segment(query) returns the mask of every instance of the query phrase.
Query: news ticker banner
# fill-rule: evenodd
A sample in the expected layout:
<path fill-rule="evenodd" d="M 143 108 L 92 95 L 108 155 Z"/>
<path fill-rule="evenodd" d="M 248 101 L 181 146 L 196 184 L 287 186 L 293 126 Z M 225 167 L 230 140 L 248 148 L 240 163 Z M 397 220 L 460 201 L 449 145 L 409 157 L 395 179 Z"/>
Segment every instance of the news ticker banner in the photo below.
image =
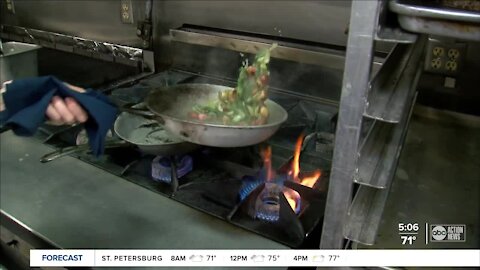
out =
<path fill-rule="evenodd" d="M 467 249 L 447 250 L 89 250 L 85 249 L 81 250 L 30 250 L 30 267 L 188 267 L 205 267 L 209 266 L 238 267 L 294 266 L 303 267 L 313 266 L 318 267 L 327 266 L 378 267 L 376 266 L 405 267 L 480 267 L 480 250 Z"/>

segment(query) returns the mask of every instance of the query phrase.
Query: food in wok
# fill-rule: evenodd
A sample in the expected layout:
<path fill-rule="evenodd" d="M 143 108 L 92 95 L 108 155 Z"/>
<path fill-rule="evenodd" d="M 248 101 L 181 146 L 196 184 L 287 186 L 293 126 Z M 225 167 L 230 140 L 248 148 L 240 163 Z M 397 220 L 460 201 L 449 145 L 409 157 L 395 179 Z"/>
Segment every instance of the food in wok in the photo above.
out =
<path fill-rule="evenodd" d="M 190 118 L 200 121 L 204 121 L 214 123 L 222 123 L 225 125 L 262 125 L 267 123 L 269 115 L 269 111 L 265 103 L 268 97 L 268 90 L 269 72 L 268 65 L 270 61 L 270 53 L 278 44 L 273 44 L 270 48 L 259 51 L 256 55 L 253 63 L 249 66 L 248 60 L 244 62 L 240 70 L 236 88 L 230 90 L 226 90 L 218 93 L 218 99 L 213 100 L 208 104 L 197 104 L 193 107 L 193 111 L 189 113 Z"/>

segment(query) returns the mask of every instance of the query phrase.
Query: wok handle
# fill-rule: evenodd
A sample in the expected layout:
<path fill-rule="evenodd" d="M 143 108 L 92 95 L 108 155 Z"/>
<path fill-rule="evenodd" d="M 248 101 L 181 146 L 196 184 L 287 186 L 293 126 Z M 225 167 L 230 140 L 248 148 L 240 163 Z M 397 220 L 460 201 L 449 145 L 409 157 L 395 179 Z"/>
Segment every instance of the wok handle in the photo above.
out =
<path fill-rule="evenodd" d="M 67 155 L 78 153 L 89 150 L 89 145 L 88 143 L 86 144 L 71 146 L 59 149 L 53 152 L 49 153 L 45 155 L 40 158 L 40 162 L 45 163 L 49 162 Z M 112 148 L 123 147 L 127 145 L 128 145 L 128 143 L 124 141 L 118 140 L 113 140 L 115 141 L 106 142 L 105 144 L 105 148 Z"/>

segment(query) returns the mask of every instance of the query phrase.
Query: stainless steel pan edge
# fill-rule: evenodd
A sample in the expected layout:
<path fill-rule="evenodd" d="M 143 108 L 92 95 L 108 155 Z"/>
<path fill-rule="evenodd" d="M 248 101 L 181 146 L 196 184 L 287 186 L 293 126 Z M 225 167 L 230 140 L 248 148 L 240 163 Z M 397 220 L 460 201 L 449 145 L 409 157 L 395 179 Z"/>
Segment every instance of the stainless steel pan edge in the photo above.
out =
<path fill-rule="evenodd" d="M 114 130 L 117 136 L 123 140 L 139 148 L 143 153 L 148 154 L 164 156 L 177 155 L 185 154 L 194 150 L 198 148 L 199 146 L 179 139 L 168 143 L 146 144 L 139 143 L 132 139 L 130 135 L 133 129 L 137 128 L 143 124 L 156 120 L 150 120 L 138 115 L 127 112 L 122 112 L 118 117 L 114 125 Z"/>
<path fill-rule="evenodd" d="M 159 88 L 151 92 L 146 99 L 148 109 L 164 121 L 164 125 L 166 129 L 176 136 L 186 141 L 202 145 L 218 147 L 239 147 L 257 144 L 266 140 L 272 136 L 288 118 L 288 114 L 281 106 L 270 100 L 266 102 L 270 115 L 268 123 L 264 125 L 252 126 L 231 126 L 198 122 L 187 118 L 187 113 L 195 102 L 192 101 L 202 102 L 216 97 L 218 92 L 228 89 L 230 87 L 206 84 L 182 84 L 170 87 Z M 178 113 L 171 113 L 172 110 L 180 112 Z"/>

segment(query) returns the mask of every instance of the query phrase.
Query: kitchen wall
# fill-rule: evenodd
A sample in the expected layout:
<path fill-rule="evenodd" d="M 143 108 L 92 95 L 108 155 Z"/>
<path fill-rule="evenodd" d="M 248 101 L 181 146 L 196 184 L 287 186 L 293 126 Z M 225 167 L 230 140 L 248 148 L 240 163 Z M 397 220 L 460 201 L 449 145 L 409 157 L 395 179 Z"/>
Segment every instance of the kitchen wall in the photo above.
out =
<path fill-rule="evenodd" d="M 347 37 L 346 33 L 349 21 L 351 1 L 338 1 L 154 1 L 153 6 L 154 28 L 155 28 L 154 39 L 158 63 L 168 65 L 174 62 L 174 53 L 170 45 L 169 30 L 179 28 L 184 25 L 190 25 L 255 34 L 272 37 L 284 38 L 321 43 L 342 47 L 346 45 Z"/>
<path fill-rule="evenodd" d="M 153 0 L 154 16 L 156 29 L 155 36 L 159 37 L 168 33 L 168 29 L 177 28 L 184 24 L 188 24 L 290 38 L 344 46 L 347 39 L 346 31 L 349 19 L 351 0 L 325 1 L 173 1 Z M 101 0 L 95 1 L 81 0 L 58 1 L 54 0 L 4 0 L 0 1 L 1 10 L 0 24 L 14 25 L 67 34 L 97 40 L 127 45 L 140 44 L 140 40 L 136 36 L 137 21 L 145 19 L 145 5 L 147 0 Z M 122 23 L 120 10 L 122 3 L 128 3 L 132 6 L 133 23 Z M 6 8 L 7 2 L 13 3 L 14 14 Z"/>
<path fill-rule="evenodd" d="M 345 32 L 348 26 L 351 1 L 271 1 L 266 0 L 262 1 L 154 1 L 154 13 L 157 19 L 156 25 L 165 30 L 157 34 L 165 34 L 168 28 L 177 28 L 184 24 L 188 24 L 253 33 L 326 43 L 342 46 L 346 44 L 347 36 Z"/>
<path fill-rule="evenodd" d="M 203 1 L 166 1 L 154 0 L 152 6 L 153 28 L 153 46 L 157 69 L 160 70 L 174 66 L 183 69 L 231 78 L 236 78 L 239 67 L 243 59 L 238 52 L 228 50 L 181 44 L 170 41 L 169 30 L 189 25 L 260 35 L 270 38 L 282 38 L 315 44 L 320 44 L 343 51 L 346 45 L 351 1 Z M 2 5 L 0 23 L 4 25 L 12 25 L 72 35 L 95 40 L 140 47 L 143 43 L 136 35 L 137 22 L 145 18 L 146 0 L 131 1 L 134 24 L 123 23 L 121 17 L 121 4 L 129 0 L 92 1 L 54 1 L 50 0 L 34 1 L 8 0 L 13 1 L 15 14 L 11 14 L 6 8 L 6 0 L 1 0 L 0 5 Z M 341 70 L 332 70 L 312 65 L 300 64 L 290 60 L 282 64 L 274 60 L 272 70 L 278 80 L 271 82 L 281 88 L 302 88 L 306 93 L 315 95 L 320 85 L 323 93 L 318 95 L 338 100 L 341 83 Z M 302 78 L 317 78 L 310 88 L 293 86 Z"/>
<path fill-rule="evenodd" d="M 13 3 L 14 15 L 11 11 L 7 10 L 6 1 L 2 0 L 0 3 L 0 23 L 4 25 L 13 25 L 59 33 L 90 39 L 118 44 L 141 47 L 141 39 L 136 36 L 137 21 L 145 19 L 145 0 L 127 1 L 131 3 L 133 19 L 133 23 L 123 23 L 121 17 L 121 0 L 100 1 L 76 0 L 61 1 L 45 0 L 40 1 L 24 0 L 20 1 L 16 0 L 8 0 Z"/>
<path fill-rule="evenodd" d="M 480 68 L 480 43 L 476 42 L 466 42 L 467 46 L 465 57 L 463 59 L 464 62 L 456 76 L 449 76 L 455 79 L 455 87 L 445 87 L 445 80 L 446 76 L 442 75 L 425 72 L 420 79 L 418 88 L 419 94 L 417 102 L 424 105 L 440 109 L 460 112 L 480 116 L 480 93 L 479 89 L 480 81 L 480 76 L 478 76 Z"/>
<path fill-rule="evenodd" d="M 154 1 L 153 6 L 154 45 L 157 71 L 172 66 L 181 69 L 234 80 L 238 75 L 238 69 L 245 58 L 253 56 L 230 50 L 189 44 L 171 41 L 169 30 L 184 27 L 209 29 L 213 32 L 231 33 L 243 39 L 249 40 L 253 37 L 269 40 L 280 40 L 312 46 L 322 46 L 344 52 L 348 36 L 347 31 L 349 21 L 351 1 L 342 1 Z M 328 62 L 324 66 L 299 63 L 292 61 L 273 59 L 271 65 L 271 86 L 285 89 L 311 96 L 315 96 L 333 100 L 338 100 L 341 87 L 342 70 L 328 68 Z"/>

